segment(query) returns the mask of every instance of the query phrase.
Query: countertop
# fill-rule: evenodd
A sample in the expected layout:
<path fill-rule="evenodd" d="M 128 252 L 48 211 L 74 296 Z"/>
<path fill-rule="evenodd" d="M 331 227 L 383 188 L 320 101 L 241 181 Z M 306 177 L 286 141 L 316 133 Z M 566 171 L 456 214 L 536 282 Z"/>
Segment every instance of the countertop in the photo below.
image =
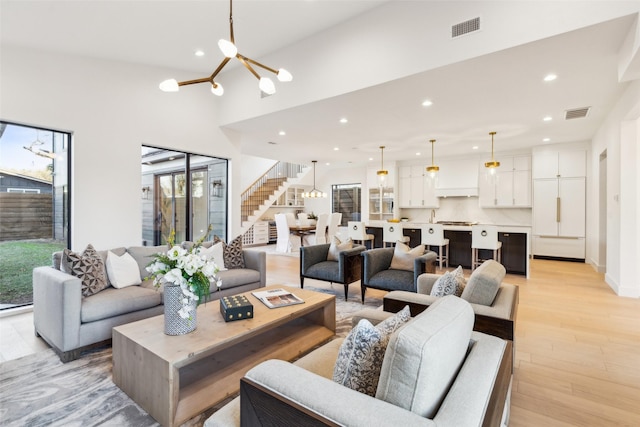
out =
<path fill-rule="evenodd" d="M 499 232 L 524 233 L 529 234 L 531 233 L 531 225 L 513 225 L 491 224 L 484 223 L 478 225 L 496 225 Z M 396 223 L 402 226 L 402 228 L 420 228 L 424 226 L 427 226 L 431 223 L 425 222 L 415 222 L 409 221 L 407 222 L 402 222 Z M 443 230 L 456 231 L 471 231 L 472 227 L 465 225 L 443 225 Z M 366 223 L 366 226 L 373 227 L 382 227 L 389 223 L 386 221 L 374 220 Z"/>

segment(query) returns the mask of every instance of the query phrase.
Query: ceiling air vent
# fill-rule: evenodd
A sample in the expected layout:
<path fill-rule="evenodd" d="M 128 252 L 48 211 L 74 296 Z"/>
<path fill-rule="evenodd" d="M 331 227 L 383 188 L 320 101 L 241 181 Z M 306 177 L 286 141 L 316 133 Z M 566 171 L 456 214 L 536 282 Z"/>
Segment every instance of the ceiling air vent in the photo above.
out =
<path fill-rule="evenodd" d="M 454 25 L 451 28 L 451 34 L 452 38 L 467 34 L 476 31 L 480 30 L 480 16 Z"/>
<path fill-rule="evenodd" d="M 565 110 L 565 120 L 567 120 L 579 118 L 583 118 L 587 116 L 590 110 L 590 107 L 581 107 L 583 108 L 578 108 L 569 110 Z"/>

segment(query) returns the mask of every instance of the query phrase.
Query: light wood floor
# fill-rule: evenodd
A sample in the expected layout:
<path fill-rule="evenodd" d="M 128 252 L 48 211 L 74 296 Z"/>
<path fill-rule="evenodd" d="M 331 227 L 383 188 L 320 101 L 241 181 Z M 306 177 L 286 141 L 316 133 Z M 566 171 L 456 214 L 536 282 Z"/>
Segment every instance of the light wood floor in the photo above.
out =
<path fill-rule="evenodd" d="M 520 302 L 517 316 L 515 369 L 511 405 L 510 426 L 640 426 L 640 300 L 617 297 L 604 281 L 603 277 L 586 264 L 533 260 L 530 279 L 509 274 L 505 280 L 520 287 Z M 17 316 L 0 318 L 0 360 L 12 359 L 48 347 L 41 340 L 34 337 L 31 312 Z M 268 254 L 267 259 L 267 284 L 299 284 L 298 258 Z M 350 286 L 350 294 L 359 294 L 359 285 L 355 283 Z M 342 286 L 334 285 L 338 296 L 342 295 Z"/>

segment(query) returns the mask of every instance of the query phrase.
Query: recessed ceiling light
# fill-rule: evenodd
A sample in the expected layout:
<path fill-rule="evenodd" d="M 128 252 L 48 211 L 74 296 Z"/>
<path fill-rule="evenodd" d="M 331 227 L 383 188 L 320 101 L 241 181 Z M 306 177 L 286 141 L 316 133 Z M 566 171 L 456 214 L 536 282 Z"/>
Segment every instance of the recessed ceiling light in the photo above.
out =
<path fill-rule="evenodd" d="M 420 156 L 422 154 L 420 152 L 416 152 L 416 156 Z"/>
<path fill-rule="evenodd" d="M 479 146 L 473 146 L 472 149 L 475 150 L 479 149 Z"/>
<path fill-rule="evenodd" d="M 279 135 L 281 136 L 285 136 L 286 134 L 286 132 L 282 130 L 280 132 L 279 130 Z"/>
<path fill-rule="evenodd" d="M 431 100 L 426 100 L 422 102 L 422 106 L 427 107 L 432 105 L 433 104 Z"/>
<path fill-rule="evenodd" d="M 549 82 L 554 80 L 557 79 L 557 75 L 553 74 L 549 74 L 545 76 L 544 79 L 545 82 Z"/>
<path fill-rule="evenodd" d="M 341 121 L 339 122 L 344 124 L 348 122 L 348 119 L 346 118 L 342 118 L 339 120 Z"/>
<path fill-rule="evenodd" d="M 550 116 L 545 116 L 543 119 L 543 121 L 551 121 L 552 119 L 552 117 Z"/>
<path fill-rule="evenodd" d="M 328 162 L 326 162 L 325 165 L 328 166 L 331 164 Z"/>
<path fill-rule="evenodd" d="M 543 138 L 542 141 L 545 142 L 549 142 L 551 139 L 547 137 L 548 138 Z"/>
<path fill-rule="evenodd" d="M 203 51 L 199 49 L 195 51 L 195 56 L 200 57 L 204 56 L 205 55 L 204 51 Z"/>
<path fill-rule="evenodd" d="M 374 159 L 371 157 L 370 156 L 369 161 L 372 161 Z"/>
<path fill-rule="evenodd" d="M 339 151 L 339 147 L 334 147 L 334 151 Z"/>

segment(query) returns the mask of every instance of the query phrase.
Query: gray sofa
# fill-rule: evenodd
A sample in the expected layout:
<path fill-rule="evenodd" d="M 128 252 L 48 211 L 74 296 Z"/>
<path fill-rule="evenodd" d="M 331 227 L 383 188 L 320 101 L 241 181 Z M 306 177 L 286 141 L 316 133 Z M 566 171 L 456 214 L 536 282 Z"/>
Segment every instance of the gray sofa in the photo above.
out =
<path fill-rule="evenodd" d="M 479 267 L 473 271 L 469 277 L 464 291 L 460 297 L 469 302 L 475 314 L 474 330 L 496 336 L 507 340 L 514 341 L 515 335 L 515 327 L 519 298 L 519 288 L 515 285 L 502 282 L 506 272 L 504 266 L 493 260 L 487 260 Z M 398 291 L 391 292 L 384 297 L 383 305 L 385 311 L 397 312 L 409 304 L 412 316 L 415 316 L 439 299 L 430 295 L 432 289 L 436 281 L 440 276 L 435 274 L 426 273 L 419 276 L 417 282 L 417 293 Z"/>
<path fill-rule="evenodd" d="M 342 339 L 336 339 L 315 350 L 292 364 L 278 360 L 266 361 L 249 370 L 241 382 L 239 396 L 211 416 L 205 423 L 205 427 L 252 426 L 305 426 L 332 425 L 356 427 L 387 426 L 504 426 L 508 424 L 510 399 L 512 355 L 511 342 L 492 336 L 472 331 L 473 312 L 467 302 L 455 296 L 448 296 L 440 299 L 429 308 L 392 334 L 384 356 L 375 397 L 358 392 L 331 380 L 334 367 Z"/>
<path fill-rule="evenodd" d="M 55 252 L 53 256 L 53 265 L 35 268 L 33 272 L 33 297 L 34 327 L 36 335 L 42 337 L 56 352 L 62 361 L 66 362 L 78 358 L 83 350 L 111 341 L 113 327 L 146 318 L 162 314 L 164 310 L 161 290 L 156 290 L 151 280 L 144 280 L 140 286 L 130 286 L 118 289 L 111 286 L 91 296 L 83 297 L 80 279 L 60 270 L 62 252 Z M 229 295 L 237 294 L 266 286 L 266 256 L 264 252 L 243 250 L 245 268 L 222 271 L 218 274 L 222 280 L 222 288 L 218 293 L 216 286 L 212 285 L 210 299 L 214 300 Z M 135 247 L 110 249 L 115 254 L 120 256 L 127 252 L 136 260 L 143 280 L 148 274 L 146 268 L 156 253 L 166 251 L 166 246 L 141 246 Z M 98 251 L 105 261 L 107 256 L 107 251 Z"/>

